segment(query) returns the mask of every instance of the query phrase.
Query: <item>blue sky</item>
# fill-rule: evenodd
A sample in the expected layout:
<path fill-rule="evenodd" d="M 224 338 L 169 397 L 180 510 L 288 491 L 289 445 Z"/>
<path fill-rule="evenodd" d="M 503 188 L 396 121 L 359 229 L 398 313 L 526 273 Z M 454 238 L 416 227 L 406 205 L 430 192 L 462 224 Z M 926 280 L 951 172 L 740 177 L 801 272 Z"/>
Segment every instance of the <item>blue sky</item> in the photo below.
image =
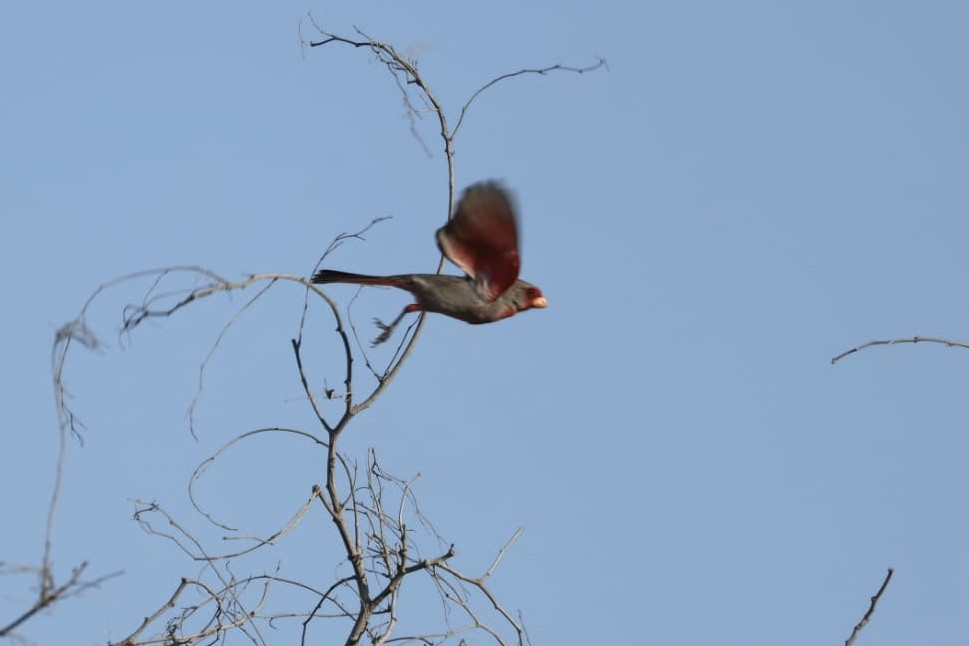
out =
<path fill-rule="evenodd" d="M 422 508 L 459 552 L 455 566 L 479 573 L 519 525 L 526 529 L 493 578 L 492 587 L 508 606 L 522 609 L 533 643 L 792 644 L 843 643 L 890 566 L 895 577 L 858 644 L 962 643 L 969 600 L 969 515 L 966 510 L 964 351 L 929 345 L 873 348 L 831 367 L 830 357 L 867 339 L 927 335 L 969 340 L 965 292 L 969 156 L 967 6 L 956 2 L 512 3 L 459 7 L 434 3 L 18 3 L 0 8 L 3 98 L 0 102 L 0 246 L 6 353 L 0 373 L 0 479 L 6 528 L 0 560 L 38 562 L 58 440 L 49 373 L 52 336 L 101 282 L 140 269 L 195 263 L 236 279 L 248 272 L 308 273 L 332 237 L 390 214 L 368 237 L 333 254 L 331 267 L 373 273 L 433 270 L 438 258 L 431 235 L 445 218 L 447 170 L 432 118 L 417 123 L 431 155 L 412 137 L 398 89 L 365 51 L 336 47 L 301 51 L 297 30 L 305 10 L 331 30 L 349 34 L 353 24 L 413 55 L 454 123 L 465 98 L 494 76 L 525 67 L 609 61 L 609 72 L 511 79 L 475 103 L 456 143 L 457 184 L 499 177 L 516 191 L 522 214 L 523 277 L 544 289 L 551 307 L 486 327 L 430 316 L 415 353 L 384 396 L 345 433 L 344 450 L 361 461 L 372 445 L 389 471 L 418 480 Z M 121 309 L 150 287 L 141 281 L 107 292 L 90 314 L 105 351 L 74 354 L 68 373 L 72 402 L 88 426 L 85 448 L 70 447 L 53 551 L 58 574 L 87 559 L 92 573 L 126 573 L 30 622 L 21 633 L 38 644 L 96 644 L 123 637 L 201 567 L 132 522 L 133 499 L 158 500 L 216 545 L 219 537 L 191 513 L 184 488 L 193 468 L 231 437 L 249 428 L 280 424 L 316 430 L 296 378 L 289 345 L 304 301 L 300 289 L 282 285 L 235 325 L 208 368 L 193 441 L 185 417 L 198 382 L 198 367 L 225 322 L 249 296 L 213 300 L 117 341 Z M 320 478 L 319 455 L 288 439 L 258 439 L 230 454 L 202 483 L 199 495 L 245 533 L 264 533 L 288 518 Z M 239 569 L 282 566 L 321 585 L 331 580 L 340 549 L 323 516 L 314 513 L 266 562 L 239 562 Z M 319 313 L 308 331 L 313 374 L 337 384 L 340 367 L 330 320 Z M 370 316 L 392 317 L 407 300 L 403 293 L 369 289 L 354 304 L 355 321 L 368 338 Z M 30 579 L 3 577 L 0 622 L 30 598 Z M 413 627 L 435 627 L 432 598 L 417 585 L 408 599 Z M 294 643 L 285 624 L 269 643 Z M 345 304 L 355 291 L 336 287 L 330 293 Z"/>

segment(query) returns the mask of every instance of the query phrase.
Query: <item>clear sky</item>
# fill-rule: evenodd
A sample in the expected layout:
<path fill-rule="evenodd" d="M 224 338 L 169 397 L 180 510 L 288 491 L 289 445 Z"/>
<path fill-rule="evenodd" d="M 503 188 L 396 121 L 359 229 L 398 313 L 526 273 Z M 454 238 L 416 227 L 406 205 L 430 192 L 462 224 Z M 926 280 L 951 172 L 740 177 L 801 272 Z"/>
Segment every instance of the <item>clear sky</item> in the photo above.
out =
<path fill-rule="evenodd" d="M 874 348 L 830 366 L 831 356 L 867 340 L 928 334 L 969 341 L 966 240 L 969 235 L 968 5 L 961 2 L 496 2 L 482 4 L 410 2 L 5 3 L 0 10 L 0 259 L 5 349 L 0 368 L 0 480 L 4 528 L 0 560 L 37 563 L 58 443 L 49 372 L 52 336 L 101 282 L 138 269 L 197 263 L 232 278 L 251 272 L 308 273 L 332 237 L 392 214 L 363 241 L 340 248 L 330 266 L 371 273 L 433 270 L 438 258 L 432 235 L 446 217 L 446 168 L 432 118 L 416 124 L 432 155 L 414 139 L 394 81 L 363 49 L 300 49 L 298 26 L 306 9 L 331 30 L 349 33 L 353 24 L 413 55 L 454 122 L 464 100 L 489 78 L 524 67 L 609 61 L 609 72 L 513 79 L 488 91 L 473 107 L 457 141 L 457 184 L 499 177 L 516 191 L 522 214 L 523 278 L 542 286 L 551 306 L 485 327 L 431 316 L 412 358 L 385 394 L 346 434 L 343 448 L 360 461 L 373 445 L 386 469 L 417 481 L 423 510 L 459 551 L 455 566 L 479 573 L 519 525 L 526 529 L 493 578 L 492 587 L 508 606 L 521 609 L 536 644 L 842 644 L 890 567 L 897 573 L 858 644 L 965 643 L 969 622 L 969 529 L 965 376 L 969 353 L 930 344 Z M 195 443 L 185 421 L 203 359 L 223 324 L 249 297 L 214 300 L 117 341 L 121 309 L 151 286 L 143 281 L 106 293 L 90 317 L 106 349 L 75 354 L 67 375 L 72 402 L 88 426 L 85 448 L 70 447 L 53 552 L 59 578 L 84 559 L 93 574 L 126 573 L 28 623 L 21 634 L 39 644 L 98 644 L 123 637 L 201 567 L 132 522 L 133 499 L 158 500 L 218 546 L 217 537 L 187 505 L 185 486 L 193 468 L 229 438 L 253 426 L 288 425 L 315 430 L 294 372 L 290 346 L 304 299 L 293 285 L 276 289 L 232 329 L 206 375 Z M 232 453 L 200 486 L 204 501 L 244 534 L 263 534 L 289 517 L 320 479 L 320 458 L 297 441 L 259 439 Z M 287 572 L 325 585 L 341 553 L 328 522 L 317 512 L 273 554 Z M 313 318 L 313 374 L 337 385 L 340 366 L 329 319 Z M 369 289 L 354 305 L 354 318 L 366 338 L 371 316 L 392 317 L 407 300 L 401 292 Z M 30 598 L 30 578 L 1 578 L 0 621 Z M 432 620 L 430 596 L 415 586 L 410 617 Z M 269 643 L 292 643 L 292 622 L 270 633 Z M 354 290 L 336 287 L 331 293 L 345 305 Z"/>

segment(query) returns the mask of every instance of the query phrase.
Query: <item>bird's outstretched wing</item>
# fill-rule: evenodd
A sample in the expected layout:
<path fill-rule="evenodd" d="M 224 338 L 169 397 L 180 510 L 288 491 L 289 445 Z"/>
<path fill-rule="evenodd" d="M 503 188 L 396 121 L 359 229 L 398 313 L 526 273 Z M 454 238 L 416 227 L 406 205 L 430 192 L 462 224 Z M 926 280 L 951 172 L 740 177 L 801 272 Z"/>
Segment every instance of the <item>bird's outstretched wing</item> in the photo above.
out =
<path fill-rule="evenodd" d="M 484 182 L 467 188 L 459 201 L 453 218 L 436 233 L 438 245 L 443 254 L 472 278 L 486 298 L 493 301 L 517 280 L 521 265 L 518 247 L 518 229 L 514 206 L 508 193 L 496 182 Z"/>

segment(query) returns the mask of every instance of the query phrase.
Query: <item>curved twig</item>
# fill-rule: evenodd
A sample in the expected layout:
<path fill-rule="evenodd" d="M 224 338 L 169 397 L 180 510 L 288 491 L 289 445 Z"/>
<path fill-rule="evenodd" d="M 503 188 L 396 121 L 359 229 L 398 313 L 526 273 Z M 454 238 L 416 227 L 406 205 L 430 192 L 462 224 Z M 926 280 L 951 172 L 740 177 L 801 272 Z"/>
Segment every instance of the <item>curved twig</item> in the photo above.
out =
<path fill-rule="evenodd" d="M 279 427 L 267 427 L 269 428 L 253 429 L 231 439 L 197 466 L 189 480 L 188 489 L 188 495 L 190 502 L 195 510 L 218 528 L 228 531 L 235 531 L 235 529 L 215 519 L 212 514 L 203 508 L 197 500 L 194 489 L 195 483 L 200 480 L 203 474 L 226 452 L 238 443 L 264 433 L 289 433 L 308 440 L 318 445 L 326 447 L 326 443 L 310 433 L 301 430 Z"/>
<path fill-rule="evenodd" d="M 472 103 L 484 92 L 501 81 L 523 75 L 529 74 L 546 75 L 555 71 L 565 71 L 582 74 L 604 68 L 608 69 L 608 65 L 605 59 L 599 56 L 596 63 L 583 67 L 574 67 L 557 64 L 541 68 L 526 68 L 514 72 L 502 74 L 485 84 L 472 94 L 462 107 L 458 120 L 451 134 L 451 139 L 455 138 Z"/>
<path fill-rule="evenodd" d="M 918 336 L 908 338 L 901 338 L 882 340 L 873 340 L 855 347 L 836 356 L 831 359 L 832 366 L 840 360 L 850 355 L 870 347 L 884 345 L 927 343 L 932 343 L 945 345 L 949 347 L 956 347 L 965 349 L 969 349 L 969 343 L 941 338 Z"/>

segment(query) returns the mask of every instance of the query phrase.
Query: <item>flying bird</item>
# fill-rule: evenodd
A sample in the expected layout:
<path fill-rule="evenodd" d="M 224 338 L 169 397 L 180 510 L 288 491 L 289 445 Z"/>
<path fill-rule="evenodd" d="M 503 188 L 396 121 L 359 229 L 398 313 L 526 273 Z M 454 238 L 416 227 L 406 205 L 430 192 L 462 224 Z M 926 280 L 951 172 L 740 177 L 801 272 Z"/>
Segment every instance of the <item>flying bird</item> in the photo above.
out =
<path fill-rule="evenodd" d="M 465 276 L 426 274 L 403 274 L 387 276 L 373 276 L 326 269 L 316 272 L 310 280 L 314 283 L 344 283 L 395 287 L 410 292 L 417 302 L 406 306 L 390 325 L 374 319 L 382 333 L 372 342 L 375 346 L 389 339 L 394 329 L 407 313 L 427 311 L 439 313 L 473 324 L 491 323 L 532 308 L 545 308 L 548 302 L 538 287 L 518 279 L 520 264 L 517 216 L 510 196 L 497 182 L 487 181 L 470 186 L 464 192 L 450 221 L 436 232 L 437 245 L 445 256 L 465 272 Z"/>

